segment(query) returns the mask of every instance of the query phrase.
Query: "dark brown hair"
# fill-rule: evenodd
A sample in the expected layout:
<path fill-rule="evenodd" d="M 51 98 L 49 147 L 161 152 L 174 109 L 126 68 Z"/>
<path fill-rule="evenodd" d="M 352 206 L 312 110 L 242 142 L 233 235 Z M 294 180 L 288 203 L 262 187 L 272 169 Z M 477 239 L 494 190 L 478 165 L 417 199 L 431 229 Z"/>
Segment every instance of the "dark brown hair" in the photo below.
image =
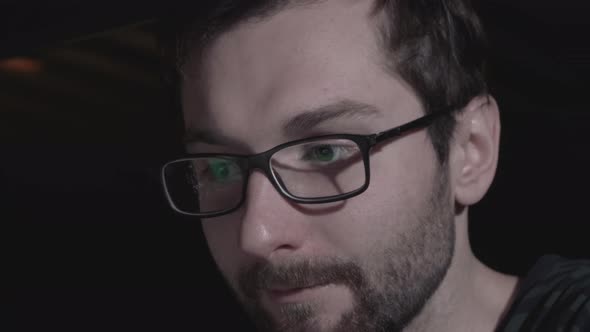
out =
<path fill-rule="evenodd" d="M 475 96 L 488 94 L 484 74 L 484 60 L 486 41 L 480 22 L 469 0 L 375 0 L 373 15 L 376 19 L 381 47 L 384 53 L 384 62 L 388 70 L 397 74 L 411 86 L 422 103 L 426 113 L 431 113 L 444 108 L 452 107 L 460 110 Z M 189 57 L 198 56 L 216 37 L 242 22 L 250 20 L 261 20 L 287 7 L 303 5 L 321 0 L 213 0 L 200 3 L 200 8 L 170 15 L 171 19 L 163 22 L 160 39 L 166 66 L 169 70 L 166 80 L 177 94 L 180 82 L 180 70 Z M 455 126 L 455 117 L 451 115 L 434 123 L 428 130 L 439 161 L 443 164 L 448 158 L 449 145 Z"/>

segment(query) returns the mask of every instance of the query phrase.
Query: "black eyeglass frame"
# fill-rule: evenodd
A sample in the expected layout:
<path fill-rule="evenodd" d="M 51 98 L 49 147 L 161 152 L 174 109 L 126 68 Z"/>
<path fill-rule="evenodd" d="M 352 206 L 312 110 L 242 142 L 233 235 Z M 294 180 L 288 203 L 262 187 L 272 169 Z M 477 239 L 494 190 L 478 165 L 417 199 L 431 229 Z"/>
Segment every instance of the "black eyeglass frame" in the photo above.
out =
<path fill-rule="evenodd" d="M 168 162 L 161 167 L 161 179 L 166 197 L 173 210 L 180 214 L 202 218 L 211 218 L 231 213 L 240 208 L 246 199 L 246 193 L 251 172 L 255 169 L 260 169 L 282 196 L 297 203 L 306 204 L 318 204 L 335 202 L 353 197 L 361 194 L 368 188 L 370 181 L 370 151 L 374 146 L 389 139 L 396 139 L 409 133 L 427 127 L 440 117 L 451 114 L 456 108 L 450 107 L 426 115 L 396 127 L 376 133 L 367 135 L 343 134 L 333 134 L 310 137 L 287 142 L 276 146 L 266 151 L 252 155 L 210 153 L 186 154 L 181 158 Z M 365 170 L 365 180 L 363 185 L 359 188 L 350 192 L 331 196 L 311 198 L 298 197 L 291 194 L 284 186 L 280 184 L 281 180 L 277 178 L 270 164 L 272 156 L 279 151 L 288 147 L 304 143 L 330 139 L 345 139 L 355 142 L 358 146 L 361 152 Z M 234 207 L 220 211 L 205 213 L 190 213 L 177 208 L 169 192 L 166 182 L 166 167 L 171 164 L 193 160 L 197 158 L 212 158 L 210 157 L 235 159 L 244 174 L 244 181 L 240 200 Z"/>

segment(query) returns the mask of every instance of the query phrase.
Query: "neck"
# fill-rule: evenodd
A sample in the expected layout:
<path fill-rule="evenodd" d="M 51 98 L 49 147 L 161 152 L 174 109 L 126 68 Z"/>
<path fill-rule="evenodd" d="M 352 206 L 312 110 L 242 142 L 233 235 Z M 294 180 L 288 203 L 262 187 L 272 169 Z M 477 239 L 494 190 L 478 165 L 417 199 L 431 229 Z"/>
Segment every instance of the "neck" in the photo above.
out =
<path fill-rule="evenodd" d="M 418 316 L 403 331 L 408 332 L 437 331 L 444 332 L 448 331 L 459 332 L 465 331 L 476 332 L 493 332 L 502 319 L 505 313 L 512 303 L 512 299 L 516 289 L 518 278 L 495 271 L 486 266 L 474 256 L 469 242 L 467 222 L 467 208 L 457 218 L 455 253 L 448 271 L 439 288 L 431 298 Z"/>

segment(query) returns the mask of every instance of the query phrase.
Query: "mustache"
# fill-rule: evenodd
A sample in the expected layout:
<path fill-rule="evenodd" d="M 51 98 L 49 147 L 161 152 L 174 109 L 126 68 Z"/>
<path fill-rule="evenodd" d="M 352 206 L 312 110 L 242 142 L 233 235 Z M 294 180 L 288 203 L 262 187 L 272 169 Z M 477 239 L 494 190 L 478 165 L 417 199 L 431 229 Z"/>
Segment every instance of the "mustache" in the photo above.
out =
<path fill-rule="evenodd" d="M 294 261 L 280 264 L 273 264 L 269 262 L 257 262 L 248 267 L 241 270 L 238 275 L 238 285 L 245 296 L 252 299 L 256 299 L 262 291 L 274 288 L 292 289 L 331 284 L 339 284 L 346 285 L 353 289 L 358 289 L 365 284 L 365 279 L 363 275 L 362 270 L 358 265 L 352 262 L 346 262 L 333 259 L 328 260 L 310 260 Z"/>

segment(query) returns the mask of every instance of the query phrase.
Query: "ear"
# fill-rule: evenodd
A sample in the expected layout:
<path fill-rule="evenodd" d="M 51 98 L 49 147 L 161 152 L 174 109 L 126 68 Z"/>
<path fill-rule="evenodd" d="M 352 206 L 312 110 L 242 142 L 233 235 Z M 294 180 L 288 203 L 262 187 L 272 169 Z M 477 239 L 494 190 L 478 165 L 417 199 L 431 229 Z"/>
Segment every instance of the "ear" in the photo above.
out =
<path fill-rule="evenodd" d="M 494 98 L 489 95 L 474 97 L 457 117 L 457 124 L 455 134 L 450 147 L 450 165 L 456 203 L 461 206 L 467 206 L 477 203 L 487 192 L 495 176 L 498 159 L 500 132 L 500 123 L 498 106 Z"/>

